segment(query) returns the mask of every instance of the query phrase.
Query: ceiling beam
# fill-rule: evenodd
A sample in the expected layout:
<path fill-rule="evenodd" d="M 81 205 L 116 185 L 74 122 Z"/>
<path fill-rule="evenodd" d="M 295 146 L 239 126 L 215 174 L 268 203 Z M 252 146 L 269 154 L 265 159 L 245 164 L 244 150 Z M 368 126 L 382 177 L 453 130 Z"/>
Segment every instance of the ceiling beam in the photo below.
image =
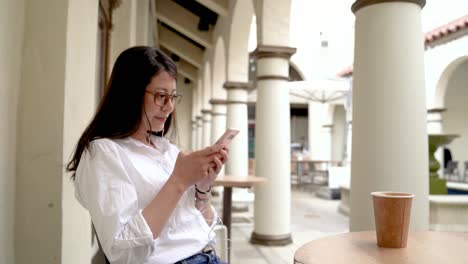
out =
<path fill-rule="evenodd" d="M 199 17 L 184 8 L 176 3 L 172 1 L 168 0 L 156 0 L 156 9 L 157 15 L 159 20 L 165 23 L 187 37 L 198 43 L 206 48 L 212 48 L 212 33 L 212 27 L 207 31 L 199 31 L 198 29 Z"/>
<path fill-rule="evenodd" d="M 178 63 L 177 61 L 176 63 L 178 67 L 178 72 L 183 76 L 189 79 L 193 82 L 195 83 L 197 79 L 198 73 L 198 69 L 196 68 L 192 65 L 184 60 L 181 59 Z"/>
<path fill-rule="evenodd" d="M 196 82 L 196 81 L 198 77 L 198 68 L 197 68 L 190 63 L 183 59 L 177 54 L 173 52 L 172 52 L 163 46 L 159 48 L 165 53 L 173 59 L 173 55 L 177 55 L 179 58 L 178 60 L 174 60 L 177 66 L 178 72 L 180 75 L 191 80 L 192 82 Z"/>
<path fill-rule="evenodd" d="M 203 50 L 194 45 L 190 42 L 182 37 L 163 26 L 159 26 L 158 30 L 159 32 L 159 44 L 195 66 L 198 68 L 202 68 L 203 54 Z"/>
<path fill-rule="evenodd" d="M 216 13 L 221 16 L 227 16 L 228 12 L 228 5 L 227 0 L 195 0 L 198 2 Z"/>

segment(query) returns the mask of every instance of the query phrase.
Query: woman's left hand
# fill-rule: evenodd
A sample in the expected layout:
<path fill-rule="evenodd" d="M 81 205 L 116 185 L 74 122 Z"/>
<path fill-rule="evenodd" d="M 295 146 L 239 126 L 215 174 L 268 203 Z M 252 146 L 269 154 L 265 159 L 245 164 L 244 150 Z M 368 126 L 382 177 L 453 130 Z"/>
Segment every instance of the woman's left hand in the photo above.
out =
<path fill-rule="evenodd" d="M 203 191 L 209 190 L 212 185 L 213 185 L 214 181 L 221 170 L 222 167 L 226 162 L 229 158 L 228 149 L 228 147 L 224 147 L 220 152 L 215 154 L 213 158 L 214 164 L 210 167 L 208 171 L 208 175 L 196 184 L 197 188 Z"/>

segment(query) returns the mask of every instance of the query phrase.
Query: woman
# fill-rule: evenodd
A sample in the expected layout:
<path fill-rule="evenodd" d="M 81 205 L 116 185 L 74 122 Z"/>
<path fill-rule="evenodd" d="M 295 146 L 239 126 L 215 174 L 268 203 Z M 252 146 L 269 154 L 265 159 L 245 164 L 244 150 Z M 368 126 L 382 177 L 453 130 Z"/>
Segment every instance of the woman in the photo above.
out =
<path fill-rule="evenodd" d="M 214 242 L 214 233 L 212 229 L 217 223 L 217 215 L 210 203 L 209 191 L 214 180 L 228 156 L 226 146 L 216 145 L 190 153 L 182 153 L 163 136 L 174 127 L 175 119 L 175 105 L 180 96 L 176 91 L 176 82 L 177 70 L 173 61 L 158 49 L 149 47 L 134 47 L 124 51 L 117 59 L 114 66 L 108 88 L 93 119 L 80 138 L 73 156 L 67 167 L 75 181 L 75 191 L 77 199 L 89 212 L 104 252 L 111 263 L 173 263 L 184 260 L 184 263 L 219 263 L 219 259 L 208 247 Z"/>

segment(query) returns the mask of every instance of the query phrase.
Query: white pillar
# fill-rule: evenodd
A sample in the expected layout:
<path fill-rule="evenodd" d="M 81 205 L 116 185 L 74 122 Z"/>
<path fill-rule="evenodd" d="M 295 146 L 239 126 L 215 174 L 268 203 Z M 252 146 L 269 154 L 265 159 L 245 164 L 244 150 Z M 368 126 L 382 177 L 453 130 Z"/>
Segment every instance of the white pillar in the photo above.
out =
<path fill-rule="evenodd" d="M 233 140 L 230 146 L 230 158 L 226 164 L 225 174 L 232 175 L 242 177 L 247 177 L 248 173 L 248 126 L 247 103 L 247 91 L 252 87 L 251 83 L 239 82 L 228 82 L 230 81 L 224 83 L 223 87 L 227 90 L 227 107 L 226 128 L 237 128 L 240 132 Z"/>
<path fill-rule="evenodd" d="M 267 182 L 258 186 L 255 190 L 254 229 L 251 238 L 252 243 L 272 245 L 283 245 L 291 243 L 290 204 L 291 199 L 290 180 L 291 169 L 290 164 L 290 143 L 290 111 L 289 92 L 285 84 L 289 79 L 289 58 L 297 49 L 289 47 L 258 45 L 254 53 L 257 59 L 257 92 L 255 146 L 256 168 L 256 175 L 267 178 Z"/>
<path fill-rule="evenodd" d="M 203 147 L 203 122 L 201 114 L 196 116 L 197 124 L 197 149 L 202 149 Z"/>
<path fill-rule="evenodd" d="M 136 17 L 135 22 L 136 26 L 135 33 L 136 34 L 135 39 L 135 45 L 148 45 L 150 41 L 151 35 L 154 32 L 151 32 L 152 26 L 153 21 L 150 21 L 150 7 L 149 0 L 131 0 L 135 1 L 135 5 L 137 5 L 136 10 Z"/>
<path fill-rule="evenodd" d="M 429 134 L 439 134 L 443 133 L 443 126 L 442 122 L 443 120 L 442 113 L 447 109 L 443 108 L 432 108 L 427 111 L 427 130 Z M 441 178 L 445 177 L 443 172 L 444 168 L 444 155 L 443 148 L 438 148 L 435 153 L 435 157 L 438 162 L 439 162 L 440 166 L 440 168 L 438 172 L 439 177 Z"/>
<path fill-rule="evenodd" d="M 111 52 L 110 65 L 109 69 L 113 69 L 112 68 L 115 62 L 120 53 L 131 46 L 135 46 L 137 41 L 137 33 L 141 30 L 148 30 L 146 29 L 137 28 L 137 7 L 137 0 L 126 0 L 124 1 L 120 1 L 121 5 L 114 11 L 112 19 L 113 19 L 113 25 L 111 33 L 111 40 L 110 46 Z M 109 75 L 111 74 L 111 70 L 109 70 Z"/>
<path fill-rule="evenodd" d="M 323 146 L 322 151 L 322 159 L 325 160 L 332 160 L 332 140 L 333 124 L 324 124 L 323 126 L 322 124 L 321 136 L 323 144 L 321 145 Z"/>
<path fill-rule="evenodd" d="M 15 234 L 15 259 L 13 263 L 90 263 L 92 256 L 90 214 L 75 200 L 73 183 L 64 172 L 64 166 L 69 160 L 80 135 L 92 117 L 96 107 L 96 50 L 98 23 L 98 1 L 83 1 L 79 0 L 57 1 L 45 0 L 43 1 L 24 1 L 25 9 L 24 38 L 21 57 L 16 58 L 21 61 L 21 84 L 18 105 L 16 154 L 17 161 L 16 165 Z"/>
<path fill-rule="evenodd" d="M 192 133 L 191 146 L 192 150 L 197 150 L 198 148 L 197 144 L 198 142 L 198 129 L 197 120 L 195 119 L 196 120 L 192 120 Z"/>
<path fill-rule="evenodd" d="M 226 100 L 218 99 L 212 99 L 211 98 L 210 103 L 212 106 L 212 112 L 211 135 L 211 141 L 212 143 L 216 142 L 221 135 L 225 132 L 226 128 L 226 113 L 227 109 L 226 104 Z M 220 175 L 224 175 L 225 169 L 224 165 L 222 169 L 219 174 Z"/>
<path fill-rule="evenodd" d="M 346 165 L 350 165 L 352 160 L 352 121 L 348 121 L 346 125 L 347 125 L 346 145 L 346 156 L 345 163 Z"/>
<path fill-rule="evenodd" d="M 198 123 L 197 115 L 199 107 L 199 87 L 201 86 L 197 85 L 193 91 L 192 102 L 192 150 L 198 150 L 200 146 L 199 147 L 198 140 L 199 136 Z"/>
<path fill-rule="evenodd" d="M 318 102 L 310 101 L 308 104 L 308 134 L 309 148 L 310 158 L 318 160 L 323 160 L 328 158 L 326 155 L 327 149 L 331 149 L 331 144 L 327 144 L 324 140 L 323 126 L 327 116 L 328 110 L 328 104 Z"/>
<path fill-rule="evenodd" d="M 346 140 L 344 160 L 344 164 L 345 166 L 349 166 L 351 165 L 352 157 L 352 100 L 353 88 L 352 79 L 348 79 L 349 83 L 350 89 L 346 97 L 346 101 L 344 105 L 345 111 L 345 130 L 346 136 L 345 140 Z"/>
<path fill-rule="evenodd" d="M 22 78 L 24 71 L 22 59 L 24 40 L 25 21 L 33 18 L 27 18 L 25 10 L 25 1 L 9 0 L 2 2 L 0 10 L 0 111 L 0 129 L 1 133 L 0 140 L 0 229 L 0 263 L 19 263 L 14 260 L 15 250 L 15 214 L 17 199 L 15 199 L 15 190 L 17 166 L 17 156 L 16 154 L 18 133 L 17 118 L 22 108 L 17 102 L 20 98 Z M 31 43 L 30 47 L 34 47 Z"/>
<path fill-rule="evenodd" d="M 211 110 L 206 109 L 202 109 L 204 110 L 201 110 L 202 114 L 203 130 L 203 132 L 202 147 L 206 147 L 211 145 L 215 142 L 211 142 L 211 123 L 212 119 L 211 114 Z"/>
<path fill-rule="evenodd" d="M 429 226 L 429 204 L 428 197 L 429 187 L 428 146 L 424 75 L 424 52 L 421 13 L 425 1 L 409 0 L 393 1 L 358 0 L 353 5 L 352 9 L 356 16 L 355 29 L 355 47 L 353 91 L 353 133 L 350 231 L 357 231 L 374 229 L 374 219 L 370 191 L 401 191 L 415 194 L 412 209 L 410 230 L 427 230 Z"/>

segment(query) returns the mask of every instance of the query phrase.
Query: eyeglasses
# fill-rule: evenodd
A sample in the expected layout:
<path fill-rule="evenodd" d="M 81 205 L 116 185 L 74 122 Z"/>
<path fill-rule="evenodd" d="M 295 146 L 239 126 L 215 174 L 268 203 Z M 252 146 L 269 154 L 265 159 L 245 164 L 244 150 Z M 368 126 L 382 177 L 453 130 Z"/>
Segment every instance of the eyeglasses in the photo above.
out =
<path fill-rule="evenodd" d="M 145 91 L 145 92 L 150 94 L 153 95 L 154 99 L 154 103 L 159 106 L 166 106 L 170 99 L 172 105 L 178 104 L 180 101 L 182 97 L 182 95 L 181 93 L 171 94 L 160 92 L 155 92 Z"/>

